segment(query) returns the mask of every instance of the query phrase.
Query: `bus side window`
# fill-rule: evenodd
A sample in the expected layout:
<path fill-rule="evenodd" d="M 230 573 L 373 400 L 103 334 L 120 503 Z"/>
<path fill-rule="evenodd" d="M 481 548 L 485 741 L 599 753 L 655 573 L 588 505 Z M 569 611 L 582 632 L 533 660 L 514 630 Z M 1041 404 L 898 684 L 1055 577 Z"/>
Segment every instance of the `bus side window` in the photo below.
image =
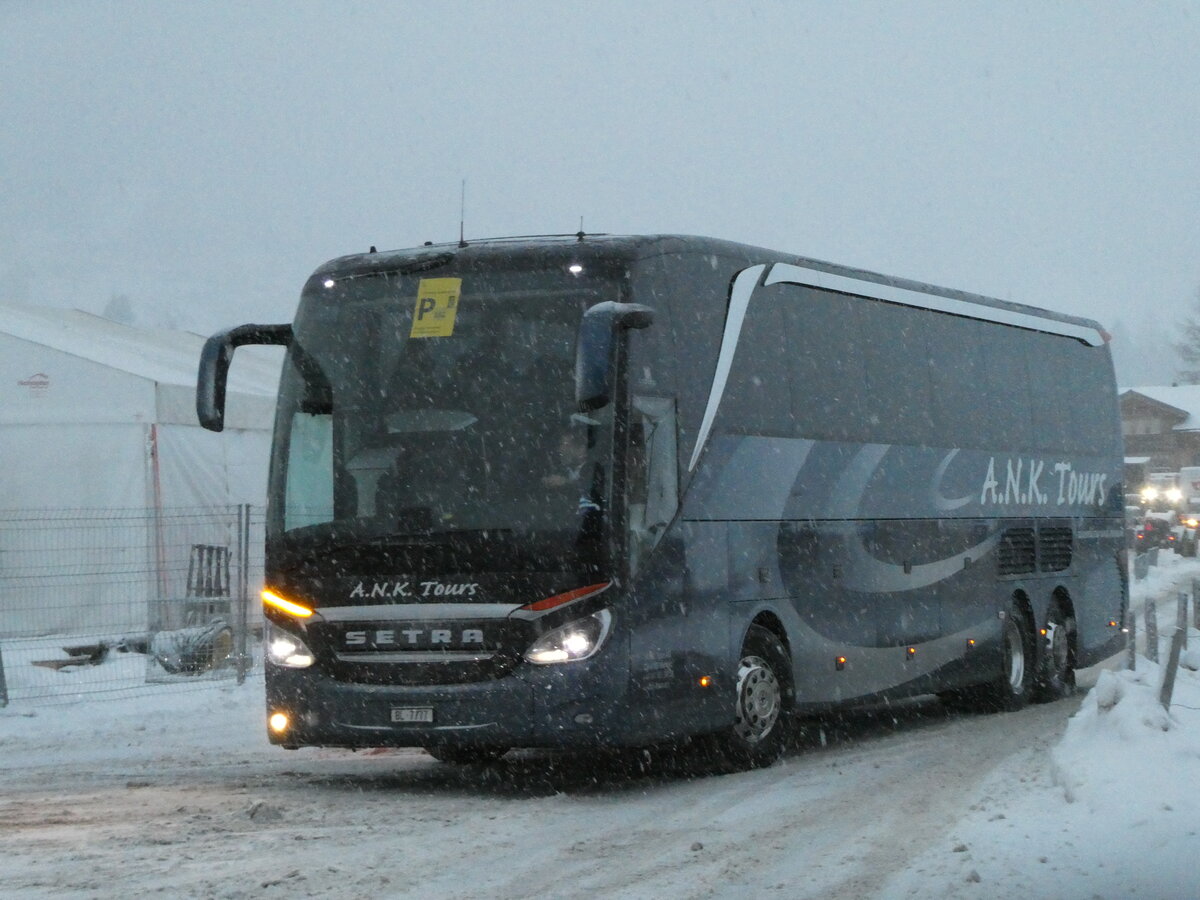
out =
<path fill-rule="evenodd" d="M 287 518 L 284 526 L 286 530 L 333 521 L 333 459 L 332 416 L 328 414 L 313 414 L 297 412 L 292 419 L 288 445 Z M 307 505 L 300 505 L 299 497 L 306 498 Z"/>
<path fill-rule="evenodd" d="M 678 506 L 678 468 L 675 401 L 668 397 L 634 396 L 633 401 L 633 424 L 630 430 L 629 463 L 627 467 L 631 566 L 635 570 L 639 560 L 655 546 L 674 516 Z"/>

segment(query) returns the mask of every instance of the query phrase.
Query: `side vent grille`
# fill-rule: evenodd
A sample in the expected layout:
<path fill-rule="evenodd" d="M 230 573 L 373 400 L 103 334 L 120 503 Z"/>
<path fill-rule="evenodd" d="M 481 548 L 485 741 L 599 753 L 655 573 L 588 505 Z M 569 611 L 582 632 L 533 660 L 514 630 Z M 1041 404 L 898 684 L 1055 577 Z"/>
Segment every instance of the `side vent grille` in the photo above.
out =
<path fill-rule="evenodd" d="M 1041 572 L 1056 572 L 1068 569 L 1072 563 L 1073 545 L 1073 534 L 1070 526 L 1043 526 L 1039 533 L 1039 558 Z"/>
<path fill-rule="evenodd" d="M 1017 527 L 1008 529 L 1001 537 L 998 550 L 998 571 L 1000 575 L 1013 575 L 1034 572 L 1036 557 L 1035 533 L 1033 527 Z"/>

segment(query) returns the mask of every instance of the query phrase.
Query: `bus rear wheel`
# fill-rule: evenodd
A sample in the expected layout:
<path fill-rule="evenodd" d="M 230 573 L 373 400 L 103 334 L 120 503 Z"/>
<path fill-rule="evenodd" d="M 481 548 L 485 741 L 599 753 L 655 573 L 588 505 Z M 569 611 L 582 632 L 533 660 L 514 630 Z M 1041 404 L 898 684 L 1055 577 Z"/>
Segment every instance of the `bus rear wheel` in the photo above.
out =
<path fill-rule="evenodd" d="M 1028 619 L 1019 605 L 1013 602 L 1006 612 L 1002 633 L 1002 664 L 1000 673 L 987 692 L 990 705 L 1005 711 L 1015 711 L 1021 709 L 1029 702 L 1034 684 L 1034 665 L 1036 658 L 1033 631 Z"/>
<path fill-rule="evenodd" d="M 1045 641 L 1035 689 L 1035 697 L 1040 702 L 1051 702 L 1071 695 L 1075 688 L 1075 673 L 1073 655 L 1075 628 L 1074 618 L 1067 614 L 1059 600 L 1055 599 L 1051 603 L 1047 615 Z"/>
<path fill-rule="evenodd" d="M 426 752 L 436 760 L 443 763 L 459 765 L 480 764 L 487 764 L 496 761 L 506 754 L 510 748 L 506 747 L 483 746 L 447 745 L 431 745 L 424 748 Z"/>
<path fill-rule="evenodd" d="M 791 698 L 790 660 L 782 641 L 773 632 L 753 624 L 747 632 L 739 658 L 735 699 L 734 724 L 718 736 L 718 750 L 722 760 L 737 769 L 764 767 L 776 762 L 785 749 L 790 728 Z"/>

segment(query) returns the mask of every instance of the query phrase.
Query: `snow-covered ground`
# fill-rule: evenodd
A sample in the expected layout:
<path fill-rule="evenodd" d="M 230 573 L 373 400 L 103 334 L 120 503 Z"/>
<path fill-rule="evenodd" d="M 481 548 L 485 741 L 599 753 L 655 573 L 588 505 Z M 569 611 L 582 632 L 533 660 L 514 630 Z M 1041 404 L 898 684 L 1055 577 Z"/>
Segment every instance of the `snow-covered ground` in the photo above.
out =
<path fill-rule="evenodd" d="M 1117 669 L 1120 659 L 1082 674 L 1079 697 L 1010 714 L 961 716 L 931 701 L 806 723 L 794 750 L 771 770 L 696 778 L 671 762 L 624 755 L 514 753 L 496 766 L 454 768 L 413 750 L 370 753 L 272 749 L 265 740 L 260 683 L 212 682 L 183 692 L 167 684 L 130 696 L 51 704 L 19 701 L 0 711 L 0 895 L 7 897 L 123 897 L 152 892 L 197 897 L 526 897 L 530 896 L 743 897 L 1189 898 L 1200 894 L 1200 636 L 1193 630 L 1169 714 L 1157 702 L 1163 670 L 1140 657 L 1135 673 Z M 1200 563 L 1170 555 L 1132 590 L 1135 608 L 1157 597 L 1164 661 L 1178 592 L 1200 576 Z"/>

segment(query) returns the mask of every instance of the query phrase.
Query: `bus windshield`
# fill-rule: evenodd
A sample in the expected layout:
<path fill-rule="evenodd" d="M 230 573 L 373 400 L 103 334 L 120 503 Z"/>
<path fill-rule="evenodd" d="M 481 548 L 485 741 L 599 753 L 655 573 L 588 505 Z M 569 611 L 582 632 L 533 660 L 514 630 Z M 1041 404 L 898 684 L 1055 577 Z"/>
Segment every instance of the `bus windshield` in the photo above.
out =
<path fill-rule="evenodd" d="M 495 542 L 541 548 L 536 556 L 560 566 L 581 556 L 595 563 L 603 545 L 611 488 L 612 431 L 609 407 L 581 415 L 574 405 L 574 357 L 577 328 L 585 309 L 598 302 L 617 299 L 617 283 L 550 270 L 465 272 L 452 275 L 386 273 L 319 282 L 306 291 L 283 375 L 273 465 L 268 538 L 299 548 L 312 542 L 337 545 L 464 541 L 484 550 L 470 567 L 504 568 L 513 561 L 495 553 Z"/>

